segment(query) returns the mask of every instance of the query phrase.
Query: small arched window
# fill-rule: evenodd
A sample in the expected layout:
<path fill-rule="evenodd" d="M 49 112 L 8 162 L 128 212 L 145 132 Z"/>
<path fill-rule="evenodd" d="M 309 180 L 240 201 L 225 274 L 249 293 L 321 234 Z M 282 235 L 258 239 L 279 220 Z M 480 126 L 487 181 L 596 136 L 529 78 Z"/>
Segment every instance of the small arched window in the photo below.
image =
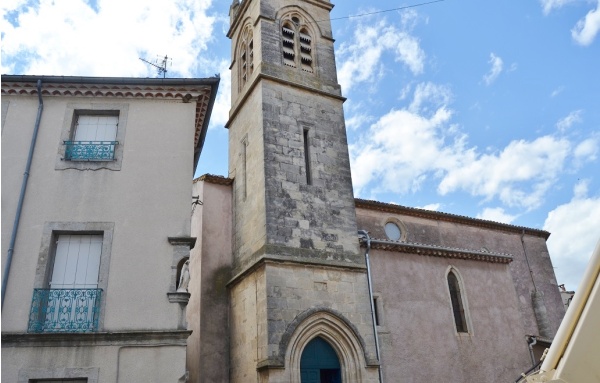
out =
<path fill-rule="evenodd" d="M 239 82 L 240 86 L 240 90 L 244 86 L 249 79 L 253 72 L 254 68 L 253 57 L 254 57 L 253 46 L 253 36 L 251 27 L 249 25 L 245 27 L 241 37 L 239 52 L 240 66 L 239 72 L 240 78 Z"/>
<path fill-rule="evenodd" d="M 448 273 L 447 278 L 448 284 L 452 307 L 455 324 L 457 332 L 462 333 L 468 332 L 465 309 L 459 281 L 453 270 Z"/>
<path fill-rule="evenodd" d="M 311 73 L 313 72 L 313 66 L 312 41 L 311 33 L 300 15 L 295 14 L 287 16 L 282 23 L 281 32 L 282 46 L 283 64 L 290 67 L 303 69 L 301 70 Z"/>

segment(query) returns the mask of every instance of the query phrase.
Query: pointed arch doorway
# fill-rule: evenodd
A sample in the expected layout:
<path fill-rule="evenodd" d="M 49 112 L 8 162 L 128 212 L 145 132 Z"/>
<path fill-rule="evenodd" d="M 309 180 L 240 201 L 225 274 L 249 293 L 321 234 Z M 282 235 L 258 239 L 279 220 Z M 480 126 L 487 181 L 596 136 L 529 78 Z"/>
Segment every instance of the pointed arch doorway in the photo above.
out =
<path fill-rule="evenodd" d="M 327 341 L 320 337 L 316 337 L 307 344 L 302 353 L 300 364 L 301 376 L 301 383 L 342 383 L 340 364 L 338 357 L 335 351 Z"/>

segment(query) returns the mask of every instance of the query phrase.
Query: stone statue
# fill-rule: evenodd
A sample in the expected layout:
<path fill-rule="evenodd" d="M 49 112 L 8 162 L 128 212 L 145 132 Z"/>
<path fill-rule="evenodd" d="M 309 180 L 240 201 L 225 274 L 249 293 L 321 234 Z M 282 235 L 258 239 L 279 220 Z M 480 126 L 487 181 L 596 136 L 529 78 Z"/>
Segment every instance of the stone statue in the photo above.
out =
<path fill-rule="evenodd" d="M 179 280 L 177 292 L 188 292 L 188 287 L 190 279 L 189 264 L 189 260 L 188 258 L 182 267 Z"/>

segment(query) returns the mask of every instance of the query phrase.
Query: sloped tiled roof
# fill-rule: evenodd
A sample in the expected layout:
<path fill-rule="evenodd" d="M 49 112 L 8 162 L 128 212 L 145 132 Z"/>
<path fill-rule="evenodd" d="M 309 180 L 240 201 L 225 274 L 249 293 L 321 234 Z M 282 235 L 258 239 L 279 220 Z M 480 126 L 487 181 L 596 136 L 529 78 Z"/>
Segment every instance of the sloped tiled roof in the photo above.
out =
<path fill-rule="evenodd" d="M 355 207 L 360 208 L 374 210 L 395 214 L 399 214 L 422 218 L 451 222 L 472 226 L 517 233 L 522 233 L 547 239 L 551 235 L 547 231 L 520 226 L 513 225 L 459 215 L 428 210 L 370 200 L 355 198 Z"/>

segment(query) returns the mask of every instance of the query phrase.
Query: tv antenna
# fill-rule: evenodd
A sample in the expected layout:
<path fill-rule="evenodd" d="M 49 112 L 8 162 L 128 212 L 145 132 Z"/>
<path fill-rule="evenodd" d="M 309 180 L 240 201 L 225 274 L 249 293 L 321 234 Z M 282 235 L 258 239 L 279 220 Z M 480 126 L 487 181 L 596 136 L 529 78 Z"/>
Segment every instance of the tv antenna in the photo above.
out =
<path fill-rule="evenodd" d="M 169 64 L 172 65 L 172 58 L 170 58 L 166 55 L 163 57 L 159 65 L 159 58 L 156 59 L 155 62 L 151 62 L 145 59 L 140 57 L 139 59 L 157 68 L 159 77 L 162 73 L 163 78 L 165 78 L 166 77 L 167 67 Z"/>

